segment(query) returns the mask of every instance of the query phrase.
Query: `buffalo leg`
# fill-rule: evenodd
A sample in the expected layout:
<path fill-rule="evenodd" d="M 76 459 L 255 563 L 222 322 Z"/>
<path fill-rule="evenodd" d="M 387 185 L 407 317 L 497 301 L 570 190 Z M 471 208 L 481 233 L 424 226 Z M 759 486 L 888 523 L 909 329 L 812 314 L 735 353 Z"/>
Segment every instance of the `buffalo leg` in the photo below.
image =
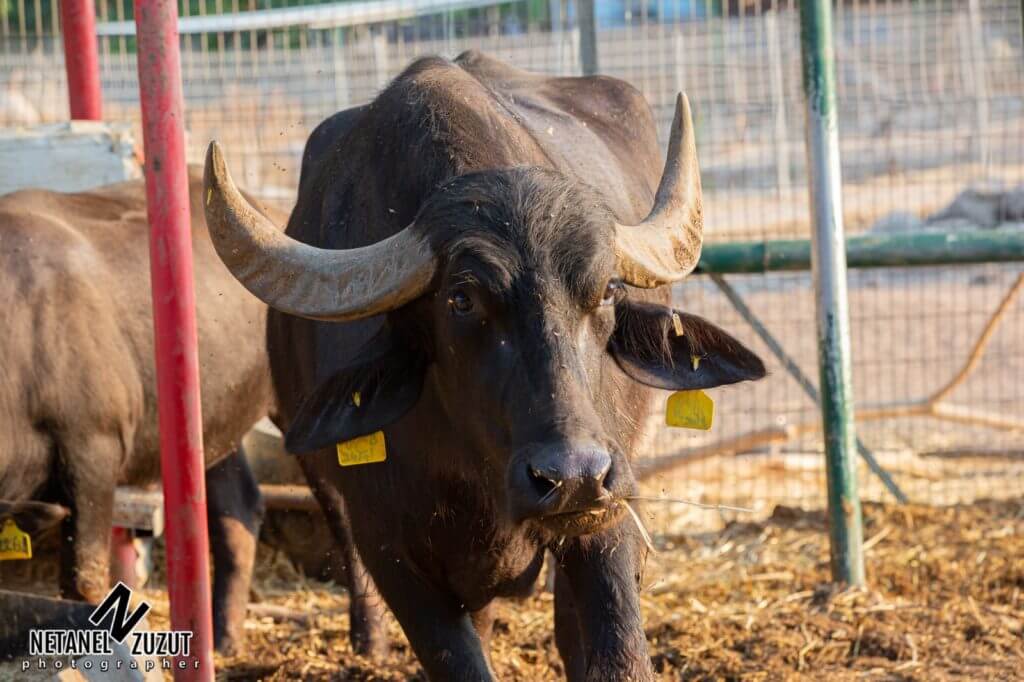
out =
<path fill-rule="evenodd" d="M 600 535 L 589 537 L 585 543 L 578 539 L 564 544 L 557 552 L 560 568 L 556 581 L 556 640 L 570 680 L 648 680 L 653 678 L 639 606 L 639 587 L 642 548 L 634 528 L 621 525 Z M 575 632 L 571 627 L 573 619 L 576 625 Z"/>
<path fill-rule="evenodd" d="M 340 532 L 335 533 L 336 538 L 344 536 L 344 540 L 339 540 L 346 566 L 346 585 L 350 598 L 350 638 L 353 649 L 356 653 L 373 657 L 383 657 L 387 652 L 388 644 L 383 622 L 384 614 L 384 605 L 382 599 L 355 546 L 347 521 L 343 518 L 341 522 Z"/>
<path fill-rule="evenodd" d="M 378 586 L 394 613 L 418 659 L 430 680 L 491 680 L 495 679 L 476 628 L 474 615 L 461 608 L 454 598 L 425 580 L 421 571 L 415 568 L 407 559 L 392 555 L 384 549 L 366 557 Z"/>
<path fill-rule="evenodd" d="M 243 629 L 260 527 L 263 515 L 263 505 L 258 485 L 240 448 L 206 472 L 208 524 L 214 566 L 213 611 L 215 647 L 222 653 L 230 655 L 243 643 Z"/>
<path fill-rule="evenodd" d="M 350 640 L 355 653 L 372 657 L 382 657 L 388 651 L 388 642 L 383 622 L 384 614 L 384 604 L 355 546 L 346 514 L 344 501 L 340 493 L 330 482 L 323 479 L 316 468 L 316 456 L 307 456 L 300 460 L 312 491 L 318 500 L 329 527 L 340 549 L 344 572 L 344 581 L 349 594 Z M 335 454 L 330 453 L 327 459 L 333 463 Z"/>
<path fill-rule="evenodd" d="M 123 451 L 119 437 L 103 434 L 69 435 L 58 444 L 61 496 L 71 514 L 62 521 L 62 536 L 70 541 L 61 543 L 60 560 L 60 586 L 62 597 L 99 603 L 109 590 L 109 558 L 114 496 L 118 468 L 123 460 Z"/>
<path fill-rule="evenodd" d="M 586 668 L 586 660 L 579 620 L 568 579 L 560 567 L 554 576 L 555 610 L 555 641 L 566 671 L 567 680 L 581 680 L 585 678 Z"/>

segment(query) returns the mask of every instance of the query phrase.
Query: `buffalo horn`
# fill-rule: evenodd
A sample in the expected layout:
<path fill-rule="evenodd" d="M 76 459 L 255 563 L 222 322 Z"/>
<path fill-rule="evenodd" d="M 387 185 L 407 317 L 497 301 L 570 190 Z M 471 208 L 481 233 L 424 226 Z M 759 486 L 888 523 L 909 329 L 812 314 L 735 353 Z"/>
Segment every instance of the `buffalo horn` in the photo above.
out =
<path fill-rule="evenodd" d="M 421 295 L 429 285 L 436 267 L 434 255 L 428 245 L 411 225 L 389 238 L 365 247 L 344 250 L 322 249 L 292 239 L 251 206 L 234 185 L 219 144 L 212 141 L 207 153 L 204 180 L 205 215 L 212 240 L 221 259 L 235 277 L 254 295 L 272 307 L 286 313 L 315 320 L 340 321 L 359 319 L 397 308 Z"/>
<path fill-rule="evenodd" d="M 619 274 L 626 283 L 643 288 L 651 288 L 680 280 L 695 268 L 699 260 L 702 242 L 702 219 L 701 186 L 690 106 L 685 94 L 678 94 L 667 158 L 652 210 L 642 223 L 634 226 L 616 225 L 616 252 Z"/>

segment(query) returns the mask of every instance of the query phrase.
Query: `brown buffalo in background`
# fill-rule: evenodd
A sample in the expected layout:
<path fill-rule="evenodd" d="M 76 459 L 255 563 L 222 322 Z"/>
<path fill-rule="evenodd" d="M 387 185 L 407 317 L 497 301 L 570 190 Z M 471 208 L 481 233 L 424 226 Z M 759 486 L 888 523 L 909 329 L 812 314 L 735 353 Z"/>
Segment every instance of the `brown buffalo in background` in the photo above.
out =
<path fill-rule="evenodd" d="M 109 587 L 109 543 L 115 486 L 148 484 L 160 479 L 160 466 L 145 190 L 143 181 L 131 181 L 77 194 L 28 189 L 0 197 L 0 297 L 6 306 L 0 341 L 0 491 L 1 509 L 26 523 L 38 512 L 53 518 L 48 508 L 26 503 L 31 500 L 55 503 L 70 511 L 61 521 L 60 588 L 64 596 L 98 603 Z M 262 510 L 259 491 L 239 446 L 243 435 L 271 409 L 272 395 L 265 343 L 266 307 L 246 292 L 229 273 L 215 253 L 205 224 L 200 173 L 190 168 L 191 211 L 209 525 L 214 564 L 214 612 L 216 644 L 221 651 L 232 649 L 240 640 Z"/>

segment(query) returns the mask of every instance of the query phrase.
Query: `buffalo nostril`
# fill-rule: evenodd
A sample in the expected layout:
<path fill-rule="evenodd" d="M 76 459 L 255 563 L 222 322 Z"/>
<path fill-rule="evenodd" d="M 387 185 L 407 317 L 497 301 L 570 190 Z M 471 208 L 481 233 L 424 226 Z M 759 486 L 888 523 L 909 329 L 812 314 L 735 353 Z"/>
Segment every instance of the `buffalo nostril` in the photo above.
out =
<path fill-rule="evenodd" d="M 610 461 L 603 469 L 603 470 L 595 479 L 600 489 L 599 499 L 602 500 L 608 499 L 612 496 L 611 491 L 614 485 L 616 478 L 616 471 L 612 466 Z"/>
<path fill-rule="evenodd" d="M 557 479 L 549 475 L 546 475 L 531 465 L 528 466 L 530 479 L 536 491 L 541 497 L 539 501 L 541 504 L 548 499 L 563 485 L 563 481 Z"/>

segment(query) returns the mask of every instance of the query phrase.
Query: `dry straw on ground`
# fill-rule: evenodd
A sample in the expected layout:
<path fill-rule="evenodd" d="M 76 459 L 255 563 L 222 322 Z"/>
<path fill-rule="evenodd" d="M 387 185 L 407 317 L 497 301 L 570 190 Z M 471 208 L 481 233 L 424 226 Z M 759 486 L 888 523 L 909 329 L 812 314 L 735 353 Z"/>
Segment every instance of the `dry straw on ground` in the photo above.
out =
<path fill-rule="evenodd" d="M 1024 503 L 986 502 L 960 507 L 865 506 L 866 553 L 870 591 L 836 591 L 828 585 L 828 559 L 823 514 L 780 507 L 763 523 L 732 523 L 719 533 L 668 536 L 654 533 L 658 552 L 649 556 L 642 599 L 650 651 L 659 677 L 669 680 L 878 680 L 1013 679 L 1024 667 Z M 390 623 L 393 646 L 387 661 L 373 662 L 353 655 L 347 640 L 346 598 L 341 590 L 302 578 L 284 559 L 266 551 L 261 558 L 256 590 L 259 604 L 247 627 L 249 643 L 242 656 L 219 661 L 219 675 L 228 679 L 379 680 L 422 679 L 422 673 L 395 622 Z M 552 636 L 552 596 L 543 592 L 522 602 L 501 603 L 491 655 L 499 680 L 559 680 L 562 670 Z M 159 602 L 154 627 L 166 613 L 165 595 L 157 589 L 148 593 Z"/>

